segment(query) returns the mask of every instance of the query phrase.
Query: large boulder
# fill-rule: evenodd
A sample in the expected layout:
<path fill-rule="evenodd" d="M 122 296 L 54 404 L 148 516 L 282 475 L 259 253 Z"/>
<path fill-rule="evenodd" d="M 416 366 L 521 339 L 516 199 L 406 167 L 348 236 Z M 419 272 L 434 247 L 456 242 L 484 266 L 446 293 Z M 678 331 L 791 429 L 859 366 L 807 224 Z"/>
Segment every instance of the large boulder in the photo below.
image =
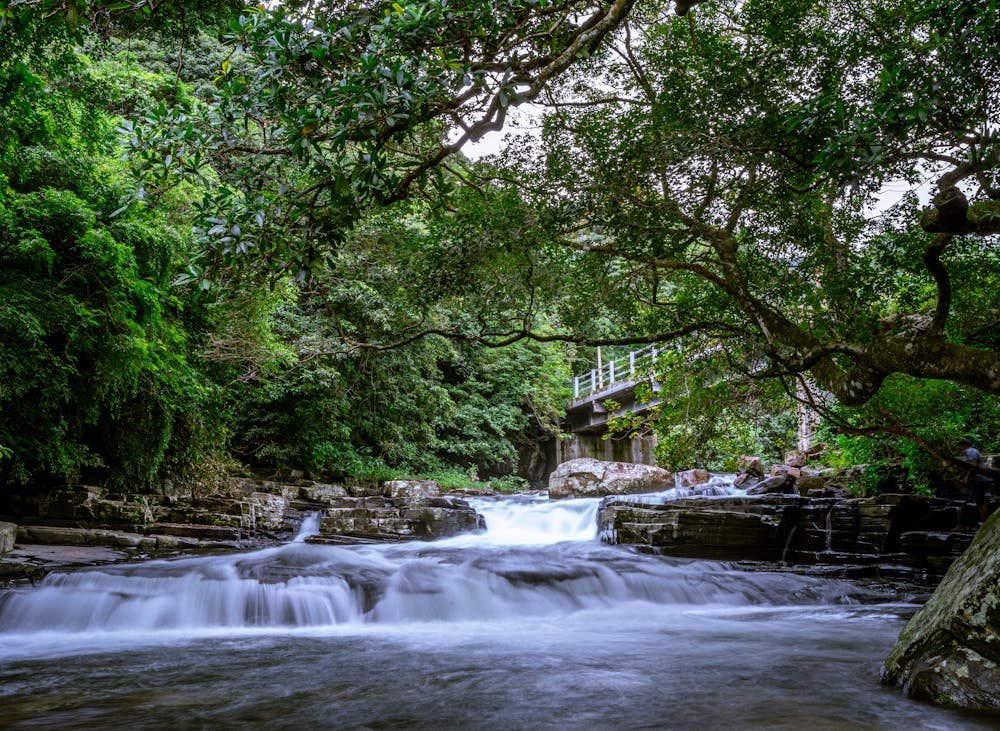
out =
<path fill-rule="evenodd" d="M 802 468 L 808 464 L 808 455 L 798 450 L 794 450 L 784 454 L 783 463 L 789 467 Z"/>
<path fill-rule="evenodd" d="M 672 488 L 674 484 L 672 473 L 659 467 L 641 464 L 603 461 L 589 458 L 581 458 L 568 461 L 559 465 L 550 477 L 548 492 L 550 499 L 574 497 L 590 497 L 657 492 Z"/>
<path fill-rule="evenodd" d="M 926 604 L 907 624 L 882 668 L 882 683 L 902 688 L 909 696 L 944 705 L 1000 712 L 1000 512 L 996 512 L 979 530 L 970 546 L 952 566 Z"/>

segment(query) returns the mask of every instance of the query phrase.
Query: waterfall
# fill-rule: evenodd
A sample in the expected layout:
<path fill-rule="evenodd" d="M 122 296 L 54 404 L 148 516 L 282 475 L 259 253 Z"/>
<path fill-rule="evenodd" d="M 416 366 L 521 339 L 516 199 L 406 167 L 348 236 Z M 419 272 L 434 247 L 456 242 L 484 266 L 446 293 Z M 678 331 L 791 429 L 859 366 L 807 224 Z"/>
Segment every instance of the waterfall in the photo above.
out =
<path fill-rule="evenodd" d="M 484 544 L 502 546 L 525 545 L 547 545 L 567 541 L 590 541 L 597 537 L 597 514 L 600 504 L 600 498 L 576 499 L 553 501 L 541 496 L 519 496 L 515 498 L 469 500 L 472 507 L 485 517 L 487 531 L 476 542 Z"/>
<path fill-rule="evenodd" d="M 292 543 L 303 543 L 308 537 L 319 534 L 321 511 L 316 511 L 307 514 L 303 520 L 298 532 L 294 538 Z"/>
<path fill-rule="evenodd" d="M 0 647 L 5 635 L 38 632 L 88 633 L 307 627 L 377 623 L 402 624 L 466 620 L 495 620 L 564 615 L 582 610 L 614 608 L 636 602 L 686 606 L 739 606 L 834 601 L 850 592 L 838 583 L 797 576 L 733 571 L 723 564 L 665 559 L 602 545 L 596 538 L 597 499 L 550 501 L 542 495 L 470 500 L 487 520 L 488 532 L 431 542 L 353 546 L 312 545 L 302 541 L 317 528 L 319 515 L 308 515 L 293 543 L 247 553 L 124 564 L 45 577 L 39 586 L 0 594 Z"/>

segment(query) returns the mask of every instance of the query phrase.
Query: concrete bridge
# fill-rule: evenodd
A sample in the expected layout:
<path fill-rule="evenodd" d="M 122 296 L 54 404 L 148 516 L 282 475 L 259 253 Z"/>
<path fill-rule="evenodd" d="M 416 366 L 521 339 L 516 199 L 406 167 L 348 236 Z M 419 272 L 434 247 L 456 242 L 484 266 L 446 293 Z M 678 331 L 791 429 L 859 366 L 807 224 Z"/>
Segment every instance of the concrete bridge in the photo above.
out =
<path fill-rule="evenodd" d="M 650 432 L 606 438 L 609 420 L 614 416 L 645 413 L 661 403 L 660 384 L 653 379 L 656 361 L 663 349 L 654 344 L 630 352 L 624 356 L 604 362 L 599 358 L 597 367 L 573 378 L 573 399 L 568 406 L 563 428 L 565 436 L 557 445 L 556 464 L 581 457 L 654 464 L 653 452 L 657 437 Z M 649 384 L 653 395 L 652 400 L 637 402 L 636 388 L 641 383 Z M 612 414 L 605 408 L 604 401 L 613 400 L 618 406 Z"/>

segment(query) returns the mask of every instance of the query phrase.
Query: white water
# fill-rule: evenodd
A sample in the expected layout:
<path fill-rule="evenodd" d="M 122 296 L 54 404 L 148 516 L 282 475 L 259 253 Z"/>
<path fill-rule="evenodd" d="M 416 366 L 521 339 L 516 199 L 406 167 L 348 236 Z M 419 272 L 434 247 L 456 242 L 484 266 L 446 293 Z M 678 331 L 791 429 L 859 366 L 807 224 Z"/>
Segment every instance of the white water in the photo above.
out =
<path fill-rule="evenodd" d="M 809 597 L 812 602 L 836 601 L 850 591 L 843 585 L 808 578 L 734 572 L 722 564 L 669 562 L 602 546 L 595 542 L 597 498 L 552 502 L 539 496 L 473 501 L 487 520 L 488 532 L 435 542 L 343 547 L 305 544 L 304 540 L 318 525 L 318 515 L 307 518 L 293 544 L 247 553 L 131 564 L 49 576 L 35 589 L 10 592 L 0 602 L 0 634 L 30 632 L 141 632 L 266 627 L 313 627 L 345 624 L 437 622 L 551 616 L 636 602 L 663 604 L 737 606 L 784 603 Z"/>
<path fill-rule="evenodd" d="M 0 592 L 0 723 L 15 728 L 165 728 L 176 722 L 196 727 L 519 728 L 986 728 L 974 720 L 914 703 L 877 685 L 877 669 L 910 610 L 895 599 L 846 582 L 736 569 L 725 564 L 660 558 L 604 545 L 595 540 L 598 499 L 550 502 L 542 497 L 470 500 L 487 519 L 488 532 L 433 542 L 339 547 L 296 542 L 250 553 L 147 562 L 49 576 L 36 588 Z M 315 528 L 310 520 L 298 533 L 302 539 Z"/>
<path fill-rule="evenodd" d="M 680 484 L 680 478 L 678 473 L 675 477 L 675 486 L 661 492 L 632 495 L 625 495 L 618 497 L 616 501 L 649 504 L 660 504 L 690 497 L 708 498 L 721 497 L 745 496 L 747 490 L 733 486 L 734 474 L 713 474 L 707 483 L 685 487 Z"/>
<path fill-rule="evenodd" d="M 319 511 L 310 513 L 304 518 L 297 534 L 293 539 L 293 543 L 304 543 L 308 537 L 319 534 L 321 513 Z"/>

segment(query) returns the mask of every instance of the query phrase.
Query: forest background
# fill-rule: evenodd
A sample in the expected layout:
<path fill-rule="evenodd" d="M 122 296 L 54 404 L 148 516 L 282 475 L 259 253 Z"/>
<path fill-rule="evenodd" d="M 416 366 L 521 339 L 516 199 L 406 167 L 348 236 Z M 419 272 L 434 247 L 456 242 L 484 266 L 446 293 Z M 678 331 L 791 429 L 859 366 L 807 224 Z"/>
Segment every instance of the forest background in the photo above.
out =
<path fill-rule="evenodd" d="M 0 4 L 0 483 L 50 484 L 89 479 L 134 490 L 208 484 L 238 464 L 374 479 L 417 474 L 457 486 L 477 475 L 506 490 L 520 486 L 558 431 L 573 373 L 590 369 L 598 345 L 607 357 L 648 342 L 665 345 L 654 377 L 671 397 L 646 420 L 619 419 L 620 434 L 654 430 L 663 466 L 730 469 L 741 453 L 776 459 L 795 443 L 797 411 L 804 403 L 818 413 L 826 463 L 867 465 L 870 490 L 890 479 L 913 490 L 932 491 L 962 435 L 986 451 L 1000 451 L 1000 204 L 1000 14 L 993 0 L 833 3 L 778 0 L 697 3 L 532 1 L 332 2 L 37 2 Z M 539 112 L 539 133 L 510 137 L 499 154 L 472 162 L 460 147 L 503 125 L 509 110 L 531 102 Z"/>

